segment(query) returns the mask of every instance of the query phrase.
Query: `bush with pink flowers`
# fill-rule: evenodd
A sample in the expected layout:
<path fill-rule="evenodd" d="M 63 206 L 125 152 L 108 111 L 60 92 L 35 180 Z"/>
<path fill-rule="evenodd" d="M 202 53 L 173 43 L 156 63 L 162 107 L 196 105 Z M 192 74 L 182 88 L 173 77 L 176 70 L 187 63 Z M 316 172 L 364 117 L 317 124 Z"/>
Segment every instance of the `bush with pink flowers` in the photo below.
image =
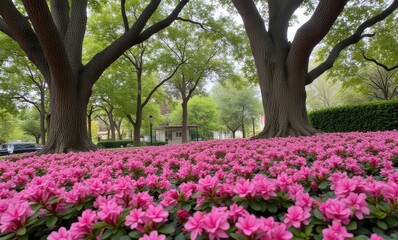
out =
<path fill-rule="evenodd" d="M 268 239 L 272 240 L 293 239 L 398 239 L 398 131 L 383 132 L 323 134 L 310 137 L 290 138 L 279 138 L 267 140 L 231 140 L 202 142 L 127 150 L 45 155 L 38 157 L 31 154 L 8 157 L 0 162 L 0 239 L 116 239 Z"/>

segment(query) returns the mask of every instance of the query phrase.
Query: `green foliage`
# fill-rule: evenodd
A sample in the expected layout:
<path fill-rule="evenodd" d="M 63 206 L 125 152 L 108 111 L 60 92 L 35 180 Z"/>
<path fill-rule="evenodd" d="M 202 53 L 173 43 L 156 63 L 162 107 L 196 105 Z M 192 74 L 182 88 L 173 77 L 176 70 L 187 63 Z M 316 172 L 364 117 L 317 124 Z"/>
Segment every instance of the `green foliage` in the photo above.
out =
<path fill-rule="evenodd" d="M 0 144 L 3 143 L 4 143 L 8 140 L 11 135 L 12 129 L 15 128 L 15 121 L 13 116 L 6 111 L 0 109 L 0 123 L 1 121 L 0 128 Z"/>
<path fill-rule="evenodd" d="M 385 101 L 373 102 L 357 105 L 352 105 L 320 110 L 312 112 L 309 115 L 310 123 L 316 128 L 325 132 L 337 132 L 366 131 L 381 131 L 398 129 L 398 99 L 391 101 Z"/>
<path fill-rule="evenodd" d="M 219 116 L 219 111 L 216 103 L 214 99 L 210 97 L 206 97 L 194 96 L 188 104 L 188 123 L 200 126 L 199 127 L 199 134 L 203 138 L 208 139 L 212 139 L 212 132 L 220 129 Z M 182 110 L 180 107 L 172 112 L 171 117 L 171 123 L 173 124 L 180 125 L 182 121 Z"/>
<path fill-rule="evenodd" d="M 127 147 L 131 145 L 132 144 L 132 140 L 121 140 L 113 141 L 108 140 L 104 141 L 101 141 L 97 143 L 97 146 L 101 148 L 116 148 Z M 168 143 L 166 142 L 161 141 L 157 141 L 152 143 L 152 146 L 160 146 L 165 145 Z M 151 146 L 150 142 L 141 142 L 141 146 Z"/>
<path fill-rule="evenodd" d="M 106 140 L 108 141 L 99 141 L 97 144 L 98 147 L 103 148 L 114 148 L 127 147 L 128 144 L 132 144 L 132 140 L 126 140 L 110 141 Z"/>

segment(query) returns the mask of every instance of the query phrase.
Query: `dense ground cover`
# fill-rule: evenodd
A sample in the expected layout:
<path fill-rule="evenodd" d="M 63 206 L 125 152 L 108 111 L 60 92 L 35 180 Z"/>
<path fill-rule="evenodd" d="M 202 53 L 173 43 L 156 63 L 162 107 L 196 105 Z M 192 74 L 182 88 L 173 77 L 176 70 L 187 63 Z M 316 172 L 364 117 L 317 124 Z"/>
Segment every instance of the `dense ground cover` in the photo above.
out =
<path fill-rule="evenodd" d="M 133 150 L 105 151 L 37 156 L 29 155 L 10 157 L 0 162 L 0 223 L 1 239 L 37 239 L 41 237 L 50 239 L 166 239 L 222 239 L 331 239 L 398 239 L 398 172 L 395 168 L 398 164 L 398 131 L 385 132 L 322 134 L 311 137 L 274 139 L 268 140 L 237 140 L 198 142 L 181 145 L 141 148 Z"/>

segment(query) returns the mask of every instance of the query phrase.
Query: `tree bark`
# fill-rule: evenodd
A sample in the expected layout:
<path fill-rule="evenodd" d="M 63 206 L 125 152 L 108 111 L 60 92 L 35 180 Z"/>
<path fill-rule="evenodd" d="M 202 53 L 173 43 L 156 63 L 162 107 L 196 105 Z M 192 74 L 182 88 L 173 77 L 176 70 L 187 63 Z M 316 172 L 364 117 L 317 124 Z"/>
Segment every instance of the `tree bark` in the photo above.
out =
<path fill-rule="evenodd" d="M 45 93 L 44 89 L 40 89 L 40 124 L 41 140 L 41 144 L 44 145 L 46 144 L 46 132 L 45 121 L 46 117 L 45 100 Z"/>
<path fill-rule="evenodd" d="M 265 128 L 254 138 L 263 138 L 310 135 L 318 132 L 310 125 L 307 117 L 305 84 L 308 70 L 308 64 L 310 55 L 315 46 L 323 39 L 345 6 L 348 0 L 320 1 L 311 19 L 298 30 L 292 44 L 287 40 L 287 32 L 290 19 L 295 10 L 302 4 L 303 0 L 269 0 L 269 25 L 268 30 L 253 0 L 231 0 L 242 18 L 249 39 L 258 75 L 265 117 Z"/>
<path fill-rule="evenodd" d="M 188 134 L 189 136 L 188 127 L 188 99 L 185 98 L 184 97 L 181 105 L 182 107 L 182 143 L 184 143 L 188 142 Z"/>
<path fill-rule="evenodd" d="M 56 92 L 53 88 L 50 88 L 51 106 L 51 113 L 49 134 L 47 143 L 40 153 L 63 153 L 77 151 L 86 151 L 95 150 L 96 148 L 89 137 L 87 130 L 86 121 L 88 99 L 87 94 L 82 94 L 78 92 L 67 89 L 62 90 L 58 88 Z"/>

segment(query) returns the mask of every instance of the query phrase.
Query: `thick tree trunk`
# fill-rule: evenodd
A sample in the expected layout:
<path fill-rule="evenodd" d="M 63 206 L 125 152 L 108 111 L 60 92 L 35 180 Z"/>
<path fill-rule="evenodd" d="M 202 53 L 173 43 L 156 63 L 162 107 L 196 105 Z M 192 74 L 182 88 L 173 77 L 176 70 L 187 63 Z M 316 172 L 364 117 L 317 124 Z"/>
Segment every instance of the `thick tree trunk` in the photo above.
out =
<path fill-rule="evenodd" d="M 231 131 L 232 133 L 232 138 L 235 139 L 236 137 L 236 131 Z"/>
<path fill-rule="evenodd" d="M 273 66 L 273 69 L 261 68 L 265 74 L 260 74 L 260 87 L 263 98 L 263 105 L 265 116 L 265 126 L 262 132 L 255 136 L 255 138 L 268 138 L 275 137 L 298 136 L 308 136 L 319 132 L 309 124 L 306 107 L 305 74 L 295 73 L 297 74 L 285 73 L 284 66 L 278 67 Z"/>
<path fill-rule="evenodd" d="M 45 145 L 46 141 L 46 133 L 45 120 L 46 116 L 45 103 L 45 94 L 44 90 L 41 89 L 40 94 L 40 126 L 41 140 L 41 144 L 44 145 Z"/>
<path fill-rule="evenodd" d="M 134 130 L 133 135 L 134 139 L 133 141 L 133 145 L 137 147 L 140 146 L 141 142 L 140 140 L 141 138 L 141 134 L 142 116 L 142 108 L 137 108 L 136 114 L 136 118 L 134 126 L 133 124 Z"/>
<path fill-rule="evenodd" d="M 188 142 L 188 100 L 184 99 L 183 98 L 182 107 L 182 143 L 184 143 Z"/>
<path fill-rule="evenodd" d="M 58 153 L 62 153 L 78 151 L 86 151 L 95 150 L 96 148 L 88 136 L 87 129 L 86 120 L 88 97 L 83 97 L 81 91 L 72 91 L 69 89 L 63 89 L 59 87 L 50 87 L 51 103 L 51 111 L 50 126 L 48 140 L 46 145 L 39 154 Z M 65 88 L 74 88 L 69 86 Z"/>
<path fill-rule="evenodd" d="M 88 133 L 89 139 L 92 139 L 92 132 L 91 127 L 92 129 L 92 123 L 91 125 L 92 120 L 91 113 L 87 116 L 87 123 Z"/>

